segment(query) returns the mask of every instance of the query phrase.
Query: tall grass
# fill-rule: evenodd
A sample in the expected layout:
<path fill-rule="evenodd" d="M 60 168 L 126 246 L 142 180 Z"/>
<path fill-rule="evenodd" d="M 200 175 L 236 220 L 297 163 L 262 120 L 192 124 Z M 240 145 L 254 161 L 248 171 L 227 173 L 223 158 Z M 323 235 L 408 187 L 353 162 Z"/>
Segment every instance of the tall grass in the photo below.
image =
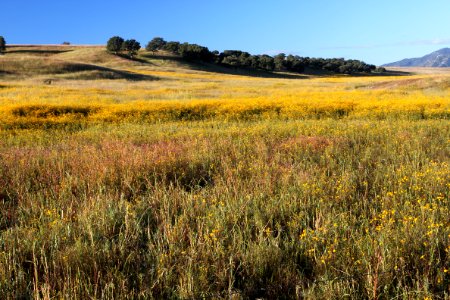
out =
<path fill-rule="evenodd" d="M 200 122 L 187 126 L 183 123 L 169 123 L 157 125 L 110 125 L 90 128 L 70 134 L 63 130 L 20 132 L 28 137 L 22 141 L 9 131 L 3 131 L 0 155 L 1 201 L 0 289 L 2 298 L 139 298 L 266 297 L 340 298 L 345 295 L 354 298 L 390 298 L 396 296 L 407 298 L 448 297 L 450 236 L 449 217 L 449 123 L 440 121 L 376 121 L 348 120 L 272 121 L 238 123 Z"/>

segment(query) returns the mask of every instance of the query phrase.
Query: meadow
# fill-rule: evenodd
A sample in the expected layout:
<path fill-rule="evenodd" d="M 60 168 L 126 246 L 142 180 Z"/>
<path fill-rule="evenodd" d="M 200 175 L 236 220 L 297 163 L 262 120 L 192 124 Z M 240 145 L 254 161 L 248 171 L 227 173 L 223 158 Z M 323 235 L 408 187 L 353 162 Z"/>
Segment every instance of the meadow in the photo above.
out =
<path fill-rule="evenodd" d="M 153 56 L 143 50 L 135 61 L 110 55 L 98 47 L 14 47 L 0 58 L 0 299 L 71 299 L 275 299 L 450 299 L 450 70 L 416 70 L 412 73 L 393 72 L 384 76 L 360 76 L 302 75 L 257 73 L 185 63 L 167 55 Z"/>

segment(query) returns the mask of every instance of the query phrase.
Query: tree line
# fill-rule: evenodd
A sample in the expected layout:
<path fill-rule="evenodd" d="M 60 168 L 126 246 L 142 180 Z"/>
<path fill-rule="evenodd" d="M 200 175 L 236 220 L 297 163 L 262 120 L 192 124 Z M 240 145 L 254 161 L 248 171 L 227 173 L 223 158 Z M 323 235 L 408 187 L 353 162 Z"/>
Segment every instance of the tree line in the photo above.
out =
<path fill-rule="evenodd" d="M 301 57 L 297 55 L 287 55 L 283 53 L 274 56 L 264 55 L 253 55 L 247 52 L 236 50 L 226 50 L 220 53 L 219 51 L 210 51 L 207 47 L 195 44 L 186 43 L 182 43 L 175 41 L 166 41 L 160 37 L 155 37 L 146 46 L 146 50 L 154 53 L 161 50 L 176 54 L 189 61 L 197 61 L 216 64 L 231 67 L 239 68 L 256 69 L 268 71 L 286 71 L 298 73 L 303 73 L 305 69 L 318 70 L 346 74 L 362 73 L 381 72 L 385 72 L 384 68 L 369 64 L 359 60 L 348 60 L 341 58 L 333 58 L 329 59 L 317 58 Z M 107 43 L 107 50 L 117 55 L 126 52 L 132 59 L 141 48 L 141 44 L 134 39 L 126 40 L 118 36 L 114 36 L 109 39 Z M 0 36 L 0 54 L 6 50 L 6 42 L 3 36 Z"/>
<path fill-rule="evenodd" d="M 348 60 L 341 58 L 333 58 L 329 59 L 302 57 L 295 55 L 287 55 L 283 53 L 274 56 L 264 55 L 253 55 L 247 52 L 236 50 L 226 50 L 220 53 L 217 51 L 211 51 L 206 47 L 200 45 L 187 43 L 182 43 L 175 41 L 166 41 L 160 37 L 155 37 L 146 46 L 146 50 L 154 53 L 161 50 L 173 53 L 179 55 L 187 60 L 198 61 L 239 68 L 258 69 L 268 71 L 286 71 L 298 73 L 303 73 L 305 69 L 318 70 L 344 74 L 384 72 L 385 68 L 378 68 L 374 65 L 368 64 L 359 60 Z"/>

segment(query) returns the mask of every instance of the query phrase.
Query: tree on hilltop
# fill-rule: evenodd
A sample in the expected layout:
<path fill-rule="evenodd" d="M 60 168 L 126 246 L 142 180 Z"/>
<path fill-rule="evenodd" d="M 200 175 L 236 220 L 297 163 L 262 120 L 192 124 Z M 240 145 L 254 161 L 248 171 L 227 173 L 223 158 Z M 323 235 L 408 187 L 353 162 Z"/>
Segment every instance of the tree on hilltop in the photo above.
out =
<path fill-rule="evenodd" d="M 123 43 L 124 43 L 124 39 L 118 36 L 114 36 L 109 39 L 107 43 L 107 51 L 112 52 L 117 55 L 122 49 Z"/>
<path fill-rule="evenodd" d="M 148 51 L 155 52 L 162 49 L 167 43 L 163 38 L 159 37 L 154 37 L 146 46 L 146 50 Z"/>
<path fill-rule="evenodd" d="M 125 41 L 124 41 L 122 45 L 122 50 L 127 51 L 130 57 L 133 58 L 133 57 L 141 48 L 141 46 L 139 42 L 138 42 L 134 39 L 130 39 Z"/>
<path fill-rule="evenodd" d="M 3 36 L 0 36 L 0 53 L 4 52 L 6 49 L 6 42 Z"/>
<path fill-rule="evenodd" d="M 182 56 L 184 59 L 193 61 L 197 61 L 210 62 L 214 60 L 214 55 L 210 52 L 208 48 L 195 44 L 184 43 L 179 45 L 178 54 Z"/>
<path fill-rule="evenodd" d="M 162 47 L 163 50 L 168 51 L 172 53 L 178 53 L 180 47 L 180 43 L 178 42 L 170 41 L 172 42 L 168 42 L 163 46 Z"/>

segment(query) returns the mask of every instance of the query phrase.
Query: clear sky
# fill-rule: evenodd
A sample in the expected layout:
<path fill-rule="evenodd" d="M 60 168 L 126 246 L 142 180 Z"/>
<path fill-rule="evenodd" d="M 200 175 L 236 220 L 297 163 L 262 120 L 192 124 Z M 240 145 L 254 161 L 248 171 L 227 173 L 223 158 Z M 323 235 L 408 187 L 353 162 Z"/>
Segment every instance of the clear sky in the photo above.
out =
<path fill-rule="evenodd" d="M 153 37 L 160 36 L 168 40 L 195 43 L 206 46 L 211 50 L 239 49 L 255 54 L 267 53 L 272 55 L 281 52 L 313 57 L 339 57 L 360 59 L 373 64 L 387 63 L 408 57 L 417 57 L 450 45 L 450 0 L 229 0 L 225 1 L 211 0 L 127 0 L 0 0 L 0 34 L 11 44 L 41 44 L 69 42 L 73 44 L 105 44 L 108 38 L 114 35 L 137 39 L 143 46 Z"/>

